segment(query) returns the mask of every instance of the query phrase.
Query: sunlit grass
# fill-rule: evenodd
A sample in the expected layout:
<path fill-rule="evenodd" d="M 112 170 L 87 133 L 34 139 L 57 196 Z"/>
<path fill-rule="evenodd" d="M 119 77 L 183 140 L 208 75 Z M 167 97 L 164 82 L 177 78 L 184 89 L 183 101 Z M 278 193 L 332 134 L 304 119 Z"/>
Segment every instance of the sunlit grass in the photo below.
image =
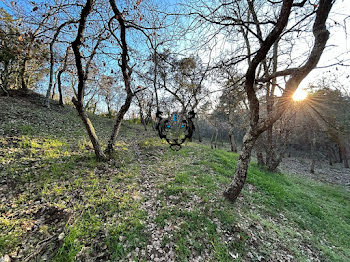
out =
<path fill-rule="evenodd" d="M 37 232 L 41 239 L 54 235 L 59 226 L 64 231 L 64 238 L 59 242 L 50 261 L 76 261 L 78 253 L 85 249 L 88 255 L 97 251 L 108 254 L 102 259 L 114 261 L 140 260 L 135 248 L 146 250 L 153 232 L 146 228 L 148 222 L 153 223 L 161 230 L 171 226 L 171 233 L 160 240 L 161 246 L 173 245 L 176 261 L 187 261 L 206 252 L 212 261 L 233 261 L 232 255 L 239 255 L 234 261 L 247 261 L 247 253 L 254 250 L 268 260 L 273 252 L 278 252 L 271 243 L 293 255 L 296 261 L 307 261 L 308 255 L 301 247 L 306 245 L 321 253 L 323 261 L 348 261 L 350 254 L 348 239 L 350 232 L 350 202 L 348 194 L 341 187 L 331 186 L 298 177 L 266 172 L 253 163 L 249 169 L 248 179 L 241 196 L 234 205 L 224 199 L 222 192 L 234 175 L 237 155 L 223 150 L 212 150 L 207 146 L 187 142 L 179 152 L 172 151 L 166 142 L 158 139 L 152 131 L 143 133 L 143 126 L 127 123 L 122 127 L 113 159 L 107 162 L 98 162 L 94 157 L 92 146 L 78 118 L 74 114 L 61 115 L 57 114 L 50 125 L 35 123 L 18 125 L 19 136 L 0 138 L 1 148 L 0 162 L 6 163 L 0 173 L 2 178 L 13 183 L 11 190 L 18 193 L 8 196 L 5 202 L 0 205 L 1 214 L 6 214 L 0 221 L 0 256 L 13 252 L 32 233 L 24 228 L 36 222 L 32 217 L 39 205 L 43 204 L 60 208 L 70 214 L 63 225 L 41 224 Z M 106 126 L 112 122 L 103 118 L 91 116 L 104 147 L 110 131 Z M 153 218 L 142 207 L 149 197 L 154 199 L 155 214 Z M 254 230 L 253 236 L 248 232 L 249 226 L 261 226 L 262 231 Z M 250 245 L 253 237 L 262 238 L 260 245 Z M 152 196 L 147 196 L 147 190 L 151 190 L 149 186 L 153 187 Z M 31 241 L 35 244 L 41 240 L 36 236 Z M 235 236 L 230 241 L 226 236 Z M 145 188 L 144 181 L 150 184 Z M 14 127 L 6 127 L 8 131 Z"/>

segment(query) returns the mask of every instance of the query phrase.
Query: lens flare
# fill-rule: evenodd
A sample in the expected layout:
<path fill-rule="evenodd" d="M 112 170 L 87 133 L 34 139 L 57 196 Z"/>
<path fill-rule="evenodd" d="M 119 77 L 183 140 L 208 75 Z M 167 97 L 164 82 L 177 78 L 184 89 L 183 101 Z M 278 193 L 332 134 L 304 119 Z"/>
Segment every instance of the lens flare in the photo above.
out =
<path fill-rule="evenodd" d="M 301 89 L 297 89 L 293 95 L 293 97 L 292 95 L 293 101 L 302 101 L 306 99 L 308 95 L 308 94 L 305 90 Z"/>

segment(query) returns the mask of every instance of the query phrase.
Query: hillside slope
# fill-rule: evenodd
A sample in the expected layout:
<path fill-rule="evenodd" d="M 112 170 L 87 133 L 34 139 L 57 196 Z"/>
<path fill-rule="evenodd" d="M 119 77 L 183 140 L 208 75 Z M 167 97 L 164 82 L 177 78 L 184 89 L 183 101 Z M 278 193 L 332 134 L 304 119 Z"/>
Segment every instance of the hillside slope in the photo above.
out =
<path fill-rule="evenodd" d="M 350 196 L 343 188 L 300 177 L 262 171 L 253 163 L 249 170 L 248 181 L 241 196 L 235 204 L 228 203 L 222 196 L 222 190 L 229 182 L 234 172 L 237 155 L 221 150 L 212 150 L 206 145 L 188 143 L 179 153 L 169 150 L 168 145 L 158 139 L 152 131 L 145 132 L 141 126 L 124 121 L 117 144 L 117 154 L 109 162 L 96 162 L 84 129 L 73 108 L 53 106 L 50 110 L 42 107 L 33 96 L 0 98 L 0 257 L 17 261 L 208 261 L 350 261 Z M 103 143 L 107 141 L 114 120 L 92 115 L 92 120 Z"/>

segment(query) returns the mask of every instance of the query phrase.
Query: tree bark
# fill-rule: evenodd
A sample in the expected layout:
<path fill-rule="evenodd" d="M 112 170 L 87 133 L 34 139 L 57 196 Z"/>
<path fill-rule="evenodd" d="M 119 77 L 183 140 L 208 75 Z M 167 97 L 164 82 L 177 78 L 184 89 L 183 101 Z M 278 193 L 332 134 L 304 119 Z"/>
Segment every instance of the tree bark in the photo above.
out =
<path fill-rule="evenodd" d="M 347 149 L 346 145 L 341 145 L 341 155 L 343 160 L 344 168 L 349 168 L 348 158 L 347 153 Z"/>
<path fill-rule="evenodd" d="M 4 68 L 1 79 L 2 80 L 2 84 L 0 84 L 0 86 L 3 91 L 5 96 L 9 96 L 8 87 L 9 70 L 9 63 L 10 62 L 6 61 L 4 63 Z"/>
<path fill-rule="evenodd" d="M 262 151 L 258 148 L 257 147 L 256 158 L 257 156 L 258 165 L 262 167 L 266 165 L 266 163 L 265 163 Z"/>
<path fill-rule="evenodd" d="M 25 56 L 22 63 L 20 71 L 21 87 L 22 90 L 26 91 L 27 89 L 26 81 L 25 80 L 25 76 L 27 64 L 27 60 L 28 60 L 27 56 Z"/>
<path fill-rule="evenodd" d="M 251 128 L 249 128 L 249 129 L 244 137 L 243 142 L 242 150 L 238 160 L 237 163 L 236 169 L 235 176 L 233 180 L 227 189 L 227 190 L 224 191 L 223 195 L 228 199 L 232 201 L 235 201 L 239 195 L 245 183 L 247 175 L 247 172 L 250 160 L 252 149 L 258 137 L 258 134 L 254 134 L 251 130 Z"/>
<path fill-rule="evenodd" d="M 156 104 L 156 112 L 160 111 L 159 110 L 159 101 L 157 89 L 157 82 L 158 62 L 157 54 L 156 49 L 158 45 L 155 45 L 154 50 L 154 70 L 153 85 L 155 94 Z"/>
<path fill-rule="evenodd" d="M 230 145 L 231 152 L 233 152 L 237 153 L 237 148 L 234 137 L 233 130 L 231 129 L 229 133 L 229 137 Z"/>
<path fill-rule="evenodd" d="M 115 124 L 113 128 L 112 133 L 105 152 L 110 155 L 114 150 L 114 145 L 116 141 L 123 118 L 125 114 L 129 109 L 133 98 L 135 94 L 131 89 L 131 79 L 132 69 L 128 65 L 128 47 L 126 41 L 126 28 L 123 16 L 117 7 L 114 0 L 109 0 L 110 4 L 115 15 L 115 17 L 118 21 L 120 26 L 120 41 L 122 50 L 121 61 L 120 67 L 122 72 L 125 89 L 127 96 L 125 101 L 123 105 L 117 114 Z M 113 35 L 115 33 L 111 32 Z"/>
<path fill-rule="evenodd" d="M 214 145 L 213 147 L 214 143 L 214 142 L 216 134 L 216 130 L 215 128 L 212 134 L 211 141 L 211 149 L 214 149 Z"/>
<path fill-rule="evenodd" d="M 327 155 L 330 167 L 331 166 L 333 165 L 333 160 L 332 153 L 330 147 L 331 146 L 328 146 Z"/>
<path fill-rule="evenodd" d="M 58 84 L 59 100 L 59 105 L 63 106 L 64 105 L 63 100 L 62 85 L 61 80 L 61 76 L 64 71 L 65 70 L 61 70 L 58 72 L 57 81 L 58 79 Z"/>
<path fill-rule="evenodd" d="M 54 83 L 52 91 L 51 99 L 53 100 L 55 96 L 56 84 L 57 83 Z"/>
<path fill-rule="evenodd" d="M 145 118 L 143 113 L 143 109 L 141 101 L 137 95 L 136 94 L 137 103 L 138 101 L 139 109 L 140 121 L 143 126 L 144 126 L 145 131 L 147 131 L 147 122 Z"/>
<path fill-rule="evenodd" d="M 49 107 L 50 107 L 50 103 L 49 99 L 53 82 L 53 74 L 54 60 L 54 56 L 53 47 L 56 40 L 62 28 L 69 24 L 73 23 L 77 23 L 76 22 L 75 20 L 69 20 L 60 25 L 57 29 L 49 46 L 50 54 L 50 64 L 49 79 L 49 83 L 46 95 L 46 106 Z M 68 52 L 68 49 L 67 50 Z M 66 57 L 65 58 L 66 60 Z"/>
<path fill-rule="evenodd" d="M 339 159 L 339 163 L 342 163 L 343 161 L 342 147 L 340 143 L 338 145 L 338 151 Z"/>
<path fill-rule="evenodd" d="M 245 136 L 241 155 L 237 163 L 235 174 L 232 182 L 224 193 L 224 195 L 229 201 L 234 202 L 237 198 L 244 184 L 250 159 L 252 147 L 259 135 L 280 118 L 286 109 L 285 101 L 289 100 L 291 95 L 297 88 L 300 83 L 311 71 L 317 64 L 323 52 L 329 37 L 329 32 L 326 27 L 326 21 L 334 1 L 330 0 L 321 0 L 319 3 L 313 28 L 313 34 L 315 39 L 313 48 L 305 64 L 293 72 L 286 83 L 284 91 L 276 106 L 275 114 L 264 121 L 259 121 L 259 101 L 254 86 L 256 79 L 256 70 L 259 64 L 265 59 L 268 52 L 275 41 L 279 38 L 287 24 L 293 3 L 293 0 L 284 0 L 281 9 L 278 19 L 273 29 L 262 42 L 254 57 L 251 62 L 245 75 L 245 82 L 244 87 L 249 102 L 250 116 L 250 126 Z"/>
<path fill-rule="evenodd" d="M 76 108 L 80 117 L 82 120 L 91 141 L 92 142 L 96 157 L 98 160 L 102 160 L 106 159 L 101 147 L 93 126 L 86 113 L 84 109 L 83 102 L 84 93 L 85 89 L 85 83 L 88 77 L 88 73 L 89 65 L 93 57 L 96 52 L 97 47 L 101 40 L 100 37 L 98 41 L 85 67 L 85 73 L 82 65 L 82 59 L 80 51 L 80 47 L 82 43 L 83 36 L 86 24 L 87 17 L 91 11 L 94 4 L 94 0 L 87 0 L 87 1 L 81 12 L 79 23 L 78 31 L 76 39 L 72 43 L 72 47 L 75 57 L 76 66 L 78 75 L 78 88 L 77 99 L 73 96 L 72 101 Z"/>
<path fill-rule="evenodd" d="M 117 114 L 114 126 L 113 125 L 113 129 L 105 152 L 110 155 L 110 154 L 114 152 L 114 147 L 116 140 L 117 136 L 118 136 L 121 125 L 121 123 L 125 114 L 128 110 L 131 104 L 132 99 L 133 97 L 132 95 L 128 95 L 123 106 L 121 108 Z"/>
<path fill-rule="evenodd" d="M 58 33 L 56 33 L 53 39 L 50 44 L 50 63 L 49 80 L 49 84 L 46 95 L 46 107 L 50 108 L 50 95 L 52 87 L 53 81 L 53 73 L 54 61 L 53 46 L 55 39 L 56 41 L 57 34 Z"/>
<path fill-rule="evenodd" d="M 196 132 L 197 130 L 198 140 L 201 144 L 202 140 L 201 134 L 198 122 L 196 118 L 195 117 L 195 121 L 194 125 L 195 123 L 195 127 L 196 131 L 195 129 Z"/>
<path fill-rule="evenodd" d="M 87 131 L 91 142 L 92 142 L 95 153 L 96 156 L 98 160 L 103 160 L 106 158 L 100 145 L 99 142 L 98 138 L 96 134 L 93 126 L 84 109 L 83 105 L 78 101 L 74 98 L 73 97 L 72 101 L 76 108 L 80 117 L 82 120 L 85 127 Z"/>

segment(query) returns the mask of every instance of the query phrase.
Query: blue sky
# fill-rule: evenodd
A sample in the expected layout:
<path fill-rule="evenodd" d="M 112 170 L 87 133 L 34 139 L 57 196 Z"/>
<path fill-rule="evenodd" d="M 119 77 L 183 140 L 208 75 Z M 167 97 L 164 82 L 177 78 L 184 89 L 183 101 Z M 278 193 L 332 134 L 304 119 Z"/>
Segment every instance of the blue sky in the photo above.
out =
<path fill-rule="evenodd" d="M 345 64 L 350 64 L 350 31 L 350 19 L 344 20 L 345 16 L 349 14 L 350 8 L 350 0 L 337 0 L 328 19 L 330 26 L 331 24 L 330 31 L 331 35 L 326 48 L 317 67 L 324 67 L 337 62 L 335 58 L 341 55 L 341 59 L 349 59 Z M 330 70 L 332 74 L 338 74 L 340 79 L 344 83 L 344 87 L 350 91 L 349 81 L 346 77 L 349 72 L 349 67 L 338 66 L 337 71 L 335 67 L 317 69 L 313 70 L 305 80 L 301 83 L 300 88 L 305 88 L 316 79 L 318 79 L 326 75 Z M 0 0 L 0 6 L 8 10 L 6 5 L 10 5 L 11 0 Z M 183 1 L 173 0 L 166 1 L 167 5 L 175 5 Z M 302 50 L 311 43 L 299 44 L 298 49 Z M 39 0 L 35 0 L 36 3 L 46 3 L 49 1 Z M 31 11 L 33 7 L 31 4 L 26 4 L 29 10 Z M 207 60 L 207 55 L 203 54 L 202 60 Z M 344 26 L 333 26 L 335 22 Z M 29 1 L 20 0 L 21 3 L 28 3 Z M 160 3 L 163 4 L 166 2 L 160 0 L 156 0 Z M 183 45 L 181 41 L 176 44 L 179 46 Z M 219 48 L 216 52 L 221 52 Z M 226 47 L 226 44 L 222 45 Z M 213 55 L 215 57 L 215 51 Z"/>

